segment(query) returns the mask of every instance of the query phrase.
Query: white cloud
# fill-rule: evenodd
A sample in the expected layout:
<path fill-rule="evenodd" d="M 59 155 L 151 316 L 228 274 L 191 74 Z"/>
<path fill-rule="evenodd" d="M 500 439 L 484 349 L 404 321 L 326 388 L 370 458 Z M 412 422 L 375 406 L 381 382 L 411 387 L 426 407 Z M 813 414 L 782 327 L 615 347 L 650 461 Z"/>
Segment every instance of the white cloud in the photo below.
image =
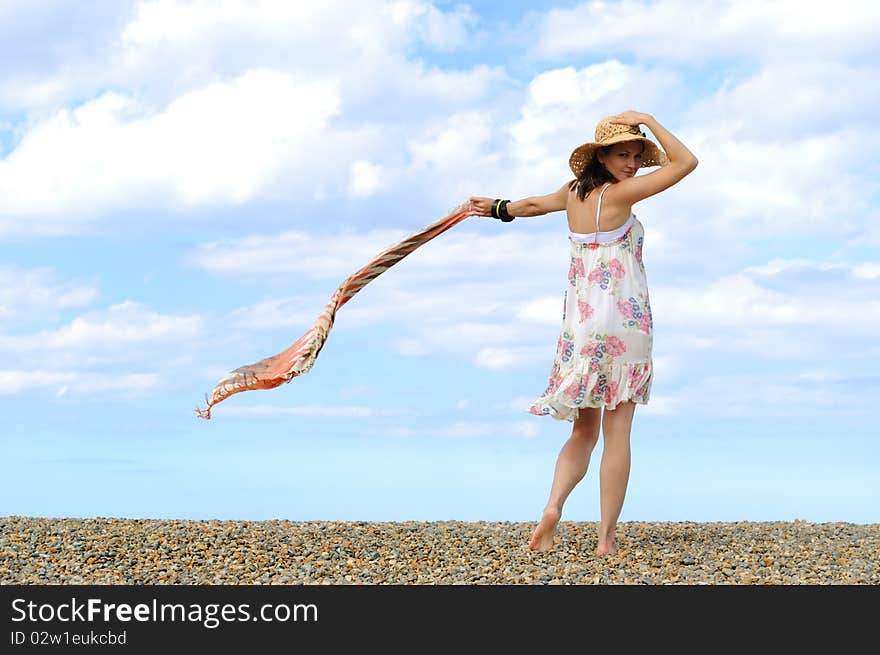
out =
<path fill-rule="evenodd" d="M 765 266 L 750 267 L 739 273 L 724 276 L 704 286 L 687 288 L 658 286 L 651 289 L 652 308 L 655 319 L 669 325 L 699 329 L 711 326 L 717 329 L 734 330 L 753 328 L 801 327 L 832 327 L 850 332 L 870 332 L 880 319 L 880 289 L 873 278 L 861 278 L 855 273 L 865 271 L 864 265 L 858 268 L 851 265 L 814 263 L 797 260 L 787 263 L 777 258 Z"/>
<path fill-rule="evenodd" d="M 314 3 L 291 2 L 260 2 L 256 4 L 236 1 L 216 3 L 200 0 L 184 3 L 173 0 L 157 0 L 138 3 L 134 17 L 124 28 L 121 38 L 124 43 L 139 46 L 150 45 L 157 46 L 202 39 L 207 34 L 233 26 L 245 28 L 249 31 L 256 29 L 266 36 L 270 31 L 272 24 L 290 26 L 318 18 L 321 14 L 320 7 Z"/>
<path fill-rule="evenodd" d="M 55 372 L 38 370 L 32 371 L 10 370 L 0 371 L 0 394 L 15 394 L 27 389 L 46 387 L 56 387 L 67 386 L 76 379 L 76 374 L 67 372 Z"/>
<path fill-rule="evenodd" d="M 880 278 L 880 263 L 876 262 L 851 263 L 829 262 L 824 262 L 801 258 L 786 259 L 782 258 L 774 258 L 765 264 L 748 266 L 742 272 L 766 278 L 783 277 L 790 280 L 807 277 L 814 281 L 824 278 L 835 284 L 839 281 L 849 278 L 855 278 L 854 282 L 861 280 L 875 280 Z"/>
<path fill-rule="evenodd" d="M 639 404 L 636 408 L 636 413 L 651 416 L 674 416 L 681 413 L 682 410 L 687 411 L 687 405 L 679 398 L 669 395 L 655 393 L 652 386 L 651 394 L 647 404 Z"/>
<path fill-rule="evenodd" d="M 200 316 L 171 316 L 158 313 L 138 303 L 129 301 L 109 307 L 106 312 L 74 319 L 70 324 L 52 333 L 46 334 L 40 343 L 46 348 L 76 348 L 129 346 L 151 341 L 174 339 L 199 335 L 202 322 Z"/>
<path fill-rule="evenodd" d="M 383 186 L 383 167 L 367 161 L 358 160 L 351 163 L 351 180 L 349 188 L 351 194 L 357 197 L 365 197 L 371 195 Z"/>
<path fill-rule="evenodd" d="M 394 68 L 394 79 L 380 80 L 387 85 L 374 90 L 389 96 L 396 96 L 400 108 L 406 109 L 407 113 L 399 112 L 401 120 L 410 120 L 413 112 L 427 118 L 439 115 L 445 115 L 458 106 L 467 106 L 503 92 L 496 91 L 512 81 L 503 67 L 481 64 L 465 70 L 448 70 L 436 67 L 428 67 L 420 61 L 401 60 L 391 63 Z M 419 120 L 412 133 L 418 135 L 425 129 L 423 120 Z M 377 98 L 364 97 L 361 102 L 382 101 Z M 387 76 L 392 71 L 380 71 Z M 436 111 L 444 108 L 448 111 Z M 364 105 L 359 104 L 359 111 Z"/>
<path fill-rule="evenodd" d="M 383 251 L 409 236 L 404 231 L 383 229 L 364 234 L 343 233 L 339 234 L 325 234 L 289 231 L 276 235 L 255 235 L 242 238 L 211 242 L 201 245 L 186 258 L 192 265 L 215 274 L 239 278 L 258 278 L 270 275 L 303 274 L 313 279 L 339 279 L 340 283 Z"/>
<path fill-rule="evenodd" d="M 498 370 L 502 370 L 511 368 L 519 364 L 523 358 L 522 354 L 511 348 L 487 347 L 479 349 L 476 355 L 475 362 L 477 366 Z"/>
<path fill-rule="evenodd" d="M 664 343 L 659 345 L 655 343 L 655 347 L 652 356 L 654 369 L 661 372 L 662 376 L 667 379 L 672 378 L 684 370 L 683 362 L 680 355 L 666 354 L 665 352 L 666 348 Z"/>
<path fill-rule="evenodd" d="M 63 223 L 75 214 L 79 220 L 90 220 L 83 213 L 130 207 L 136 199 L 166 205 L 170 202 L 186 205 L 243 202 L 266 188 L 287 164 L 308 157 L 308 148 L 332 116 L 339 111 L 339 99 L 333 84 L 305 82 L 283 72 L 253 71 L 229 82 L 218 82 L 180 97 L 158 112 L 125 95 L 109 92 L 71 111 L 63 110 L 32 127 L 5 160 L 0 161 L 0 193 L 5 199 L 0 232 L 13 233 L 35 228 L 11 217 L 26 215 L 58 215 L 56 221 L 42 226 L 44 231 L 64 230 Z"/>
<path fill-rule="evenodd" d="M 517 320 L 522 321 L 539 323 L 549 325 L 561 325 L 561 316 L 563 308 L 563 296 L 554 295 L 552 296 L 546 296 L 522 303 L 515 311 L 515 316 Z"/>
<path fill-rule="evenodd" d="M 788 141 L 812 134 L 834 131 L 849 124 L 864 122 L 864 117 L 858 115 L 857 107 L 875 105 L 880 99 L 880 90 L 871 82 L 878 74 L 877 65 L 866 63 L 852 65 L 822 56 L 811 60 L 807 66 L 801 57 L 762 62 L 745 76 L 725 76 L 715 91 L 700 98 L 687 112 L 705 126 L 712 125 L 723 134 L 733 134 L 756 141 Z M 829 89 L 835 92 L 829 96 Z"/>
<path fill-rule="evenodd" d="M 53 357 L 63 356 L 91 356 L 99 353 L 118 352 L 151 343 L 173 341 L 194 337 L 201 333 L 202 319 L 198 316 L 180 316 L 164 315 L 136 302 L 128 301 L 110 307 L 106 310 L 92 312 L 74 319 L 69 323 L 57 329 L 23 336 L 0 336 L 0 349 L 20 355 L 27 352 L 53 353 Z"/>
<path fill-rule="evenodd" d="M 873 280 L 880 279 L 880 263 L 864 263 L 860 264 L 855 264 L 850 267 L 853 275 L 858 278 Z"/>
<path fill-rule="evenodd" d="M 799 57 L 821 52 L 822 57 L 849 56 L 875 48 L 875 26 L 880 20 L 880 8 L 869 0 L 855 0 L 835 10 L 821 3 L 807 3 L 791 0 L 769 3 L 758 0 L 713 0 L 697 3 L 681 0 L 666 0 L 661 3 L 638 1 L 614 3 L 591 0 L 566 9 L 553 9 L 546 14 L 538 27 L 532 53 L 540 57 L 559 58 L 576 54 L 598 53 L 625 54 L 647 59 L 662 58 L 681 62 L 704 61 L 720 57 L 791 57 L 794 52 Z"/>
<path fill-rule="evenodd" d="M 60 280 L 55 272 L 47 268 L 28 269 L 15 266 L 0 266 L 0 321 L 26 321 L 45 314 L 52 314 L 62 309 L 86 306 L 95 300 L 98 293 L 95 284 L 76 280 Z"/>
<path fill-rule="evenodd" d="M 420 135 L 411 141 L 408 147 L 412 155 L 412 169 L 416 172 L 430 171 L 435 174 L 447 174 L 458 169 L 464 161 L 474 164 L 480 161 L 492 158 L 490 142 L 493 131 L 493 121 L 488 113 L 468 111 L 458 113 L 442 120 L 426 126 Z"/>
<path fill-rule="evenodd" d="M 707 216 L 710 238 L 743 240 L 752 243 L 769 238 L 803 237 L 844 238 L 857 233 L 865 222 L 868 206 L 865 186 L 874 186 L 858 168 L 851 169 L 853 145 L 870 150 L 880 144 L 880 138 L 860 136 L 861 129 L 853 127 L 845 127 L 837 131 L 782 139 L 754 140 L 749 137 L 733 137 L 702 130 L 699 136 L 679 135 L 685 142 L 693 144 L 696 152 L 712 154 L 701 158 L 701 164 L 688 183 L 685 201 L 697 209 L 677 211 L 677 234 L 685 233 L 697 214 Z M 826 170 L 838 171 L 833 184 L 828 184 Z"/>
<path fill-rule="evenodd" d="M 414 25 L 421 40 L 439 50 L 450 51 L 464 46 L 467 42 L 469 26 L 478 22 L 469 5 L 458 5 L 449 13 L 438 10 L 432 3 L 409 0 L 401 0 L 387 4 L 393 21 L 403 26 Z"/>
<path fill-rule="evenodd" d="M 205 317 L 195 314 L 177 314 L 161 312 L 141 303 L 127 301 L 80 315 L 55 328 L 12 334 L 0 334 L 0 355 L 6 366 L 0 384 L 4 393 L 26 393 L 53 390 L 56 396 L 76 398 L 91 396 L 118 398 L 188 388 L 194 376 L 206 375 L 200 384 L 206 384 L 221 377 L 229 370 L 214 363 L 215 353 L 242 339 L 250 330 L 240 330 L 228 321 L 217 319 L 223 330 L 205 329 Z"/>
<path fill-rule="evenodd" d="M 0 370 L 0 394 L 11 395 L 41 389 L 53 390 L 56 396 L 88 396 L 100 393 L 104 397 L 113 397 L 139 395 L 159 387 L 160 376 L 150 373 L 112 375 L 82 372 L 35 370 Z"/>
<path fill-rule="evenodd" d="M 557 152 L 551 151 L 549 146 L 557 145 L 551 139 L 561 132 L 571 140 L 573 127 L 584 124 L 585 117 L 600 110 L 616 92 L 634 84 L 638 71 L 614 59 L 577 70 L 571 66 L 539 73 L 529 83 L 527 100 L 521 111 L 522 117 L 509 128 L 515 144 L 514 156 L 524 162 L 551 157 L 559 159 Z M 593 137 L 592 130 L 581 130 L 574 140 L 591 141 Z M 567 142 L 572 149 L 580 143 Z"/>
<path fill-rule="evenodd" d="M 220 3 L 203 0 L 194 0 L 185 3 L 172 0 L 156 0 L 139 3 L 134 17 L 122 32 L 122 42 L 136 48 L 179 46 L 211 39 L 229 39 L 236 30 L 257 40 L 273 42 L 306 38 L 316 45 L 321 44 L 316 35 L 324 36 L 335 33 L 341 36 L 366 38 L 364 33 L 372 29 L 379 43 L 392 36 L 404 40 L 417 38 L 430 45 L 447 51 L 465 44 L 469 25 L 477 20 L 467 5 L 458 6 L 448 13 L 437 9 L 432 3 L 413 0 L 397 0 L 390 2 L 345 2 L 329 0 L 320 3 L 261 0 L 254 2 L 243 0 L 226 0 Z M 340 38 L 336 40 L 343 48 L 349 39 Z"/>
<path fill-rule="evenodd" d="M 273 299 L 259 302 L 249 306 L 239 308 L 231 312 L 223 323 L 240 330 L 266 330 L 291 327 L 311 326 L 318 317 L 323 309 L 316 304 L 311 308 L 302 296 L 295 297 Z"/>

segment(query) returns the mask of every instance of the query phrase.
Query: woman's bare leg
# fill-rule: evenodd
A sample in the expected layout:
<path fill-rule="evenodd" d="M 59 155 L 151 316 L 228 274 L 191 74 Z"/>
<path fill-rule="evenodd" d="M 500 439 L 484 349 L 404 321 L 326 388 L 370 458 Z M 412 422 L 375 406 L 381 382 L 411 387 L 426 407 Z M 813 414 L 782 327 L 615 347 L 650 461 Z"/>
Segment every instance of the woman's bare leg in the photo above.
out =
<path fill-rule="evenodd" d="M 601 519 L 598 538 L 597 554 L 614 554 L 618 548 L 615 535 L 617 520 L 621 512 L 627 487 L 631 461 L 630 439 L 631 429 L 635 407 L 635 402 L 627 401 L 620 404 L 613 410 L 605 409 L 602 422 L 604 439 L 603 454 L 600 466 L 600 497 Z"/>
<path fill-rule="evenodd" d="M 564 502 L 577 483 L 584 477 L 588 468 L 591 454 L 598 440 L 600 428 L 601 412 L 600 408 L 580 408 L 578 417 L 574 422 L 571 436 L 563 446 L 558 457 L 549 499 L 541 519 L 532 536 L 529 546 L 530 550 L 548 550 L 552 547 L 555 530 L 560 519 Z"/>

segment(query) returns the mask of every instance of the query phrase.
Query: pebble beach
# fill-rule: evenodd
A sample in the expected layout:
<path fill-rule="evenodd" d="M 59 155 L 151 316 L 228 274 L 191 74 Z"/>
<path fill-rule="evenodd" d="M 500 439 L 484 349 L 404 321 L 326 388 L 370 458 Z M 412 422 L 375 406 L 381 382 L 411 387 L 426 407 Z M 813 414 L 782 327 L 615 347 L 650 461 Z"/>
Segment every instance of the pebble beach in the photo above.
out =
<path fill-rule="evenodd" d="M 377 522 L 186 520 L 99 518 L 41 518 L 14 516 L 0 518 L 0 583 L 38 585 L 91 584 L 243 584 L 492 585 L 643 584 L 880 585 L 880 524 L 781 522 L 620 522 L 617 528 L 618 552 L 613 555 L 596 555 L 597 522 L 560 522 L 553 551 L 529 551 L 527 546 L 535 522 Z"/>

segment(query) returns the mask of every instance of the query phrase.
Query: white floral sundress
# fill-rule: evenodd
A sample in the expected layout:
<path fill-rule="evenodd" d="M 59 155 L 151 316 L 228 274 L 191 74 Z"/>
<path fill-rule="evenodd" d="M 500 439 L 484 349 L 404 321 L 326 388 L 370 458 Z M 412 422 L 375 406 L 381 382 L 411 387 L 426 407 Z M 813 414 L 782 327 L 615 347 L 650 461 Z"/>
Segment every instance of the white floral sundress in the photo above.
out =
<path fill-rule="evenodd" d="M 569 236 L 571 262 L 565 294 L 561 332 L 547 388 L 528 410 L 532 414 L 570 421 L 577 419 L 580 407 L 603 407 L 613 409 L 624 400 L 647 405 L 649 399 L 653 370 L 652 354 L 653 328 L 646 273 L 642 260 L 644 229 L 633 213 L 618 231 L 599 232 L 599 215 L 602 197 L 609 184 L 600 191 L 596 219 L 596 234 L 584 243 Z M 603 242 L 599 240 L 599 234 L 613 237 L 621 229 L 622 235 Z"/>

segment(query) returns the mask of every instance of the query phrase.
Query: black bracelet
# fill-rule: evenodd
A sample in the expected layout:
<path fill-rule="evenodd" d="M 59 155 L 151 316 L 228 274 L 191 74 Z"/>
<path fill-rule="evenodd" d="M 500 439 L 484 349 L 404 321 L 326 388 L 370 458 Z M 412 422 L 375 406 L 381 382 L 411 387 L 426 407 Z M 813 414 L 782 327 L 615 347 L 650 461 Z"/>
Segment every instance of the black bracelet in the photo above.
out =
<path fill-rule="evenodd" d="M 497 218 L 505 222 L 509 222 L 516 218 L 508 213 L 507 206 L 509 204 L 510 200 L 495 199 L 492 206 L 491 212 L 492 218 Z"/>

